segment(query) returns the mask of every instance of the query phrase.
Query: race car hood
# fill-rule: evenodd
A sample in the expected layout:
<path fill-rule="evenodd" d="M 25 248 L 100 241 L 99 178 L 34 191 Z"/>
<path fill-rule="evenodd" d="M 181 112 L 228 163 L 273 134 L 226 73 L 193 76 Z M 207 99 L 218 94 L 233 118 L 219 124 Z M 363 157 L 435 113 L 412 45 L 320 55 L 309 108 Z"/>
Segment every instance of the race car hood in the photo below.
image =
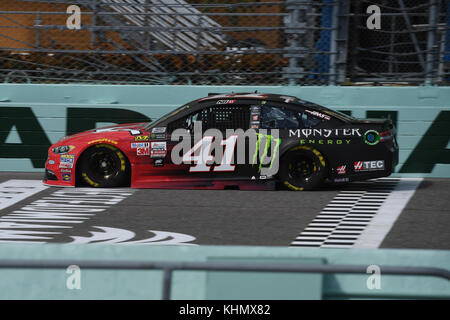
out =
<path fill-rule="evenodd" d="M 128 131 L 132 135 L 138 135 L 142 133 L 148 123 L 147 121 L 143 123 L 134 123 L 114 125 L 96 128 L 85 131 L 68 136 L 65 137 L 59 140 L 57 143 L 70 139 L 83 137 L 89 135 L 96 134 L 100 134 L 106 132 L 113 132 Z"/>

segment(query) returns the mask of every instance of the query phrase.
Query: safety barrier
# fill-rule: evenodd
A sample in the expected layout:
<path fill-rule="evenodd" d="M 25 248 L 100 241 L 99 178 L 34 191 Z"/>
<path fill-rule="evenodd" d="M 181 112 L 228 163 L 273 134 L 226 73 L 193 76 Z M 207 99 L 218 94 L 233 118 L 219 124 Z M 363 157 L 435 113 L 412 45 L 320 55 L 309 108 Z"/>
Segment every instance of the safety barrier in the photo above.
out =
<path fill-rule="evenodd" d="M 307 299 L 366 298 L 450 298 L 450 252 L 434 250 L 405 250 L 389 249 L 367 250 L 292 248 L 271 247 L 183 246 L 80 245 L 49 244 L 44 246 L 2 244 L 0 252 L 0 299 L 166 299 Z"/>
<path fill-rule="evenodd" d="M 0 262 L 0 268 L 60 269 L 65 268 L 70 265 L 77 265 L 80 269 L 121 270 L 163 270 L 163 281 L 162 300 L 169 300 L 171 297 L 172 271 L 181 270 L 212 271 L 256 272 L 309 273 L 331 273 L 354 274 L 367 274 L 367 266 L 347 265 L 298 265 L 276 264 L 261 265 L 257 264 L 227 263 L 203 262 L 173 262 L 161 261 L 157 262 L 135 261 L 72 261 L 68 262 L 62 261 L 34 261 L 6 260 Z M 398 266 L 379 267 L 385 275 L 401 275 L 426 276 L 439 277 L 450 281 L 450 271 L 439 268 L 409 267 Z"/>

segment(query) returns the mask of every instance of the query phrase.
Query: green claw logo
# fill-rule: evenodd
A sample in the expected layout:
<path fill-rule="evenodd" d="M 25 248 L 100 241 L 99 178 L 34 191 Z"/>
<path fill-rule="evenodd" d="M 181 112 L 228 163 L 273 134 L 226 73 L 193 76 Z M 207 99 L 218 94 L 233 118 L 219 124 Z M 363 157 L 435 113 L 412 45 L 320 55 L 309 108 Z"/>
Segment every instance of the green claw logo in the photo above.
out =
<path fill-rule="evenodd" d="M 256 133 L 257 137 L 256 149 L 255 152 L 253 156 L 252 165 L 255 165 L 257 160 L 257 156 L 259 152 L 260 148 L 261 140 L 265 138 L 266 138 L 266 142 L 265 144 L 264 151 L 261 157 L 258 171 L 260 174 L 264 158 L 267 156 L 269 148 L 271 144 L 272 140 L 276 142 L 276 144 L 273 151 L 272 160 L 271 158 L 269 169 L 271 169 L 278 150 L 279 146 L 281 143 L 281 138 L 276 138 L 276 139 L 271 135 Z"/>

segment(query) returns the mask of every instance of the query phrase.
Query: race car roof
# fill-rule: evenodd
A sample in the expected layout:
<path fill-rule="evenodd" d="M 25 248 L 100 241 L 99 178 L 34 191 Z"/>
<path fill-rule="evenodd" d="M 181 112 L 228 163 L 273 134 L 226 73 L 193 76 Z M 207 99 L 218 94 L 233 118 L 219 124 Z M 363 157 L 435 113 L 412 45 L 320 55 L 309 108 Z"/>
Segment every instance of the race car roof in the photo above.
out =
<path fill-rule="evenodd" d="M 304 101 L 296 97 L 292 96 L 275 94 L 267 93 L 259 93 L 256 92 L 252 93 L 209 93 L 207 97 L 201 98 L 197 100 L 199 102 L 212 100 L 223 99 L 258 99 L 265 100 L 278 101 L 287 103 L 292 102 L 305 103 L 309 103 L 308 101 Z"/>

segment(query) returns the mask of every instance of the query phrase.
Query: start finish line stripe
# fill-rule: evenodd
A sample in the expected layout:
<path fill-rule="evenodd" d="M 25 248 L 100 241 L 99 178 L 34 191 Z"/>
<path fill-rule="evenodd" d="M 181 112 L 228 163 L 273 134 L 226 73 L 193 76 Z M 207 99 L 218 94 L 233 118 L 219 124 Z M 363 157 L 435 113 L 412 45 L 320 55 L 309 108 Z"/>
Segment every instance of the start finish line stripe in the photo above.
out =
<path fill-rule="evenodd" d="M 48 188 L 47 186 L 43 185 L 42 181 L 38 180 L 20 180 L 12 179 L 14 180 L 9 180 L 0 184 L 0 210 L 4 209 L 17 203 Z"/>
<path fill-rule="evenodd" d="M 372 220 L 355 243 L 353 247 L 362 248 L 378 248 L 385 237 L 391 229 L 393 225 L 413 195 L 423 179 L 421 178 L 402 178 L 399 183 L 394 189 L 393 191 L 384 202 Z"/>
<path fill-rule="evenodd" d="M 423 179 L 419 178 L 383 178 L 362 183 L 349 185 L 345 188 L 351 190 L 342 190 L 311 222 L 299 236 L 292 242 L 290 246 L 301 247 L 374 248 L 378 248 L 413 195 Z M 335 200 L 348 196 L 349 192 L 353 196 L 347 199 L 344 204 Z M 372 201 L 373 196 L 377 196 L 377 201 Z"/>

